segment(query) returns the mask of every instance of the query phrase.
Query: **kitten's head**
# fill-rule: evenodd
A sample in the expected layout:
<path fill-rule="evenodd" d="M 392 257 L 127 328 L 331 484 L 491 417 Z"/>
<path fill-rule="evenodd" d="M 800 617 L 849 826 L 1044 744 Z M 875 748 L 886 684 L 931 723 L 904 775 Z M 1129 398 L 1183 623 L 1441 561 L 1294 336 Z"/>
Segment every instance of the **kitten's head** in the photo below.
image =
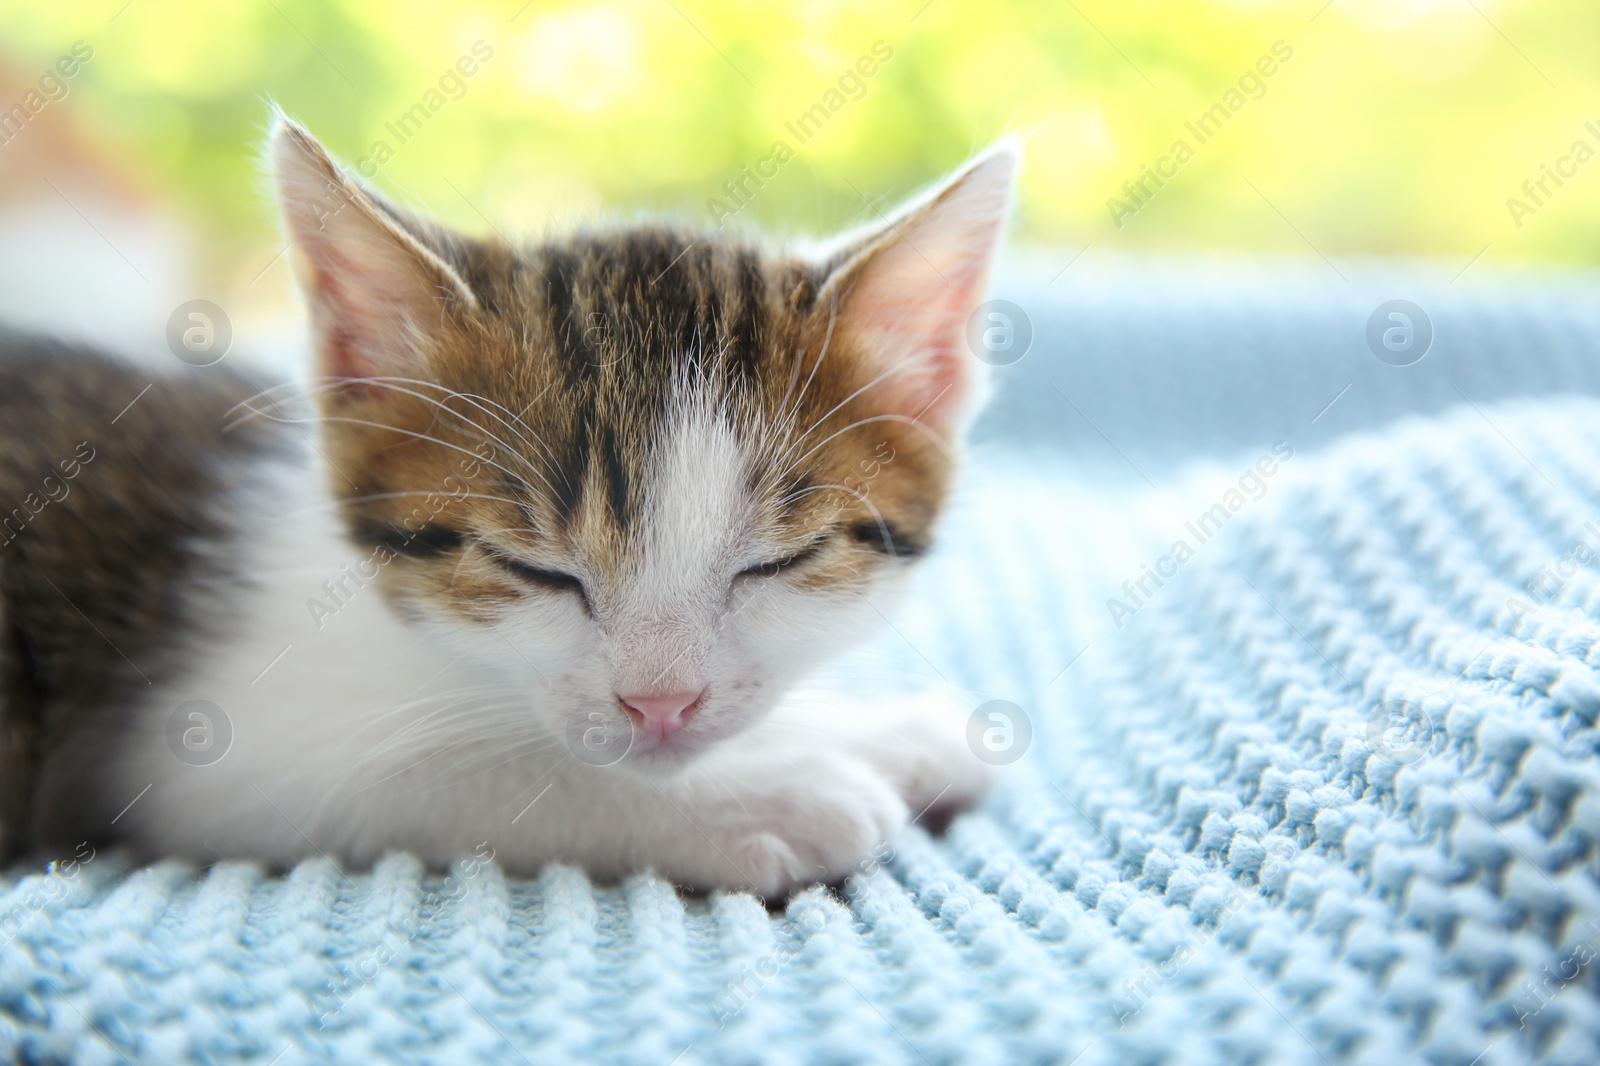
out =
<path fill-rule="evenodd" d="M 465 237 L 405 214 L 351 181 L 303 129 L 281 120 L 272 138 L 280 198 L 307 288 L 315 337 L 322 449 L 351 534 L 395 609 L 526 687 L 531 722 L 565 735 L 586 762 L 668 767 L 759 719 L 800 671 L 847 647 L 872 627 L 909 564 L 927 549 L 980 369 L 964 338 L 1004 221 L 1017 154 L 1009 144 L 990 151 L 900 213 L 813 256 L 784 255 L 714 234 L 654 226 L 615 227 L 527 245 Z"/>

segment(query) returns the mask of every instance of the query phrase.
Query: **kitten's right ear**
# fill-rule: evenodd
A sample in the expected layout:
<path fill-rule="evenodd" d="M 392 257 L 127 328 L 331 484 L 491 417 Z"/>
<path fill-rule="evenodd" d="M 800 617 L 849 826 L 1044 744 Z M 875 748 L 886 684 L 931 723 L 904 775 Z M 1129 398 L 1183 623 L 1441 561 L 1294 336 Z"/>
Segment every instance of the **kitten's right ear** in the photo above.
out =
<path fill-rule="evenodd" d="M 380 375 L 415 377 L 425 373 L 425 340 L 449 315 L 468 315 L 478 307 L 470 288 L 453 268 L 404 229 L 393 216 L 347 176 L 308 132 L 279 114 L 270 139 L 278 195 L 291 243 L 299 254 L 302 284 L 310 302 L 319 376 L 355 380 Z"/>

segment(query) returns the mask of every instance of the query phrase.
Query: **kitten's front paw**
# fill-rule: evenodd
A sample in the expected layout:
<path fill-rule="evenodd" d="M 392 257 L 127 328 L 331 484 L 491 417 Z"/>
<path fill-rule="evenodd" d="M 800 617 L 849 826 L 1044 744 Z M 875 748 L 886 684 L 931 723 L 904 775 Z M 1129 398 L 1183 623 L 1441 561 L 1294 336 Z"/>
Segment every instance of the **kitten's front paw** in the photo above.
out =
<path fill-rule="evenodd" d="M 932 691 L 911 695 L 880 698 L 871 709 L 860 712 L 875 723 L 851 748 L 892 781 L 919 824 L 935 832 L 955 814 L 973 805 L 989 786 L 994 770 L 973 752 L 967 741 L 967 725 L 972 709 L 969 701 L 952 692 Z"/>
<path fill-rule="evenodd" d="M 910 814 L 896 787 L 872 766 L 847 756 L 808 760 L 786 783 L 757 797 L 743 796 L 744 827 L 731 827 L 733 839 L 727 858 L 741 877 L 765 897 L 779 897 L 814 883 L 836 882 L 884 858 L 890 843 L 905 827 Z"/>
<path fill-rule="evenodd" d="M 987 789 L 991 769 L 967 744 L 968 701 L 953 693 L 926 692 L 908 696 L 880 697 L 858 704 L 834 700 L 798 702 L 767 733 L 707 764 L 711 779 L 733 784 L 731 800 L 726 786 L 686 797 L 684 812 L 699 811 L 692 819 L 708 847 L 673 871 L 678 880 L 704 888 L 747 886 L 770 899 L 818 882 L 835 882 L 876 865 L 891 853 L 891 844 L 914 816 L 923 827 L 937 832 L 949 816 L 971 805 Z"/>

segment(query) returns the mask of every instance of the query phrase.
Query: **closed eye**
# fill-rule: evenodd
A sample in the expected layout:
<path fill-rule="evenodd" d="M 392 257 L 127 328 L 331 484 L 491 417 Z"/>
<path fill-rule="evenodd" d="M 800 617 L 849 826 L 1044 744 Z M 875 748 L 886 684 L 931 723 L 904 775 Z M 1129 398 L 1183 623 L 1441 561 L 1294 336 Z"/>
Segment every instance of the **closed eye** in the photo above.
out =
<path fill-rule="evenodd" d="M 588 597 L 582 581 L 575 576 L 534 566 L 491 549 L 487 552 L 493 560 L 510 574 L 528 583 L 553 592 L 574 592 L 588 606 Z"/>
<path fill-rule="evenodd" d="M 827 538 L 823 537 L 790 556 L 749 567 L 739 572 L 737 577 L 746 578 L 770 577 L 803 564 L 818 555 L 827 542 Z"/>

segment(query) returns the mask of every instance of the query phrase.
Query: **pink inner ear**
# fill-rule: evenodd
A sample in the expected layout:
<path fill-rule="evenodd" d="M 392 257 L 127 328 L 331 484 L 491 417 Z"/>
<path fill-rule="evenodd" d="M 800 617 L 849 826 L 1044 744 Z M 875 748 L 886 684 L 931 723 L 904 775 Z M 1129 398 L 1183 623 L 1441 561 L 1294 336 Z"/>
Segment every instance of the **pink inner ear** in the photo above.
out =
<path fill-rule="evenodd" d="M 322 373 L 328 377 L 358 379 L 374 376 L 380 370 L 369 353 L 363 350 L 361 339 L 371 329 L 370 310 L 362 307 L 349 288 L 336 279 L 335 271 L 349 271 L 351 267 L 346 259 L 330 248 L 324 250 L 325 262 L 317 267 L 314 286 L 319 306 L 318 353 Z"/>
<path fill-rule="evenodd" d="M 960 353 L 945 348 L 929 352 L 924 361 L 925 369 L 918 390 L 906 397 L 910 417 L 919 420 L 927 419 L 937 423 L 943 421 L 951 405 L 955 404 L 964 392 L 965 372 Z"/>
<path fill-rule="evenodd" d="M 952 342 L 948 329 L 941 326 L 905 352 L 896 365 L 908 360 L 912 364 L 899 369 L 881 385 L 890 413 L 937 422 L 962 393 L 965 382 L 961 352 Z"/>
<path fill-rule="evenodd" d="M 876 354 L 883 370 L 896 369 L 872 390 L 885 412 L 937 423 L 960 401 L 967 384 L 965 317 L 973 298 L 973 278 L 942 277 L 919 260 L 920 270 L 910 266 L 910 277 L 898 277 L 900 291 L 893 300 L 881 296 L 874 302 L 873 279 L 867 281 L 869 291 L 858 294 L 870 305 L 855 314 L 870 319 L 858 326 L 863 341 Z"/>
<path fill-rule="evenodd" d="M 370 363 L 358 355 L 353 331 L 336 327 L 328 332 L 324 345 L 323 360 L 328 377 L 362 380 L 373 375 Z"/>
<path fill-rule="evenodd" d="M 379 391 L 364 380 L 385 372 L 373 351 L 373 337 L 382 335 L 385 319 L 397 319 L 399 310 L 384 299 L 362 299 L 366 290 L 380 291 L 382 286 L 374 279 L 358 279 L 354 286 L 340 281 L 333 271 L 345 271 L 340 277 L 350 277 L 349 260 L 328 249 L 325 269 L 318 269 L 313 288 L 317 297 L 317 360 L 323 377 L 347 379 L 337 391 L 342 395 L 369 397 Z"/>
<path fill-rule="evenodd" d="M 318 351 L 322 373 L 331 377 L 361 379 L 388 372 L 400 346 L 407 346 L 408 310 L 406 299 L 428 286 L 417 275 L 418 265 L 408 259 L 396 262 L 388 258 L 400 250 L 388 238 L 383 238 L 355 248 L 377 246 L 372 256 L 353 256 L 331 239 L 318 239 L 307 248 L 313 273 L 312 290 L 317 308 Z"/>
<path fill-rule="evenodd" d="M 975 374 L 966 334 L 968 319 L 980 301 L 1006 209 L 1016 159 L 1012 152 L 1003 148 L 981 158 L 930 199 L 878 233 L 877 243 L 844 268 L 847 288 L 841 295 L 840 335 L 851 339 L 865 360 L 868 379 L 881 379 L 863 399 L 887 414 L 927 420 L 938 428 L 950 428 L 952 412 L 960 408 Z"/>

